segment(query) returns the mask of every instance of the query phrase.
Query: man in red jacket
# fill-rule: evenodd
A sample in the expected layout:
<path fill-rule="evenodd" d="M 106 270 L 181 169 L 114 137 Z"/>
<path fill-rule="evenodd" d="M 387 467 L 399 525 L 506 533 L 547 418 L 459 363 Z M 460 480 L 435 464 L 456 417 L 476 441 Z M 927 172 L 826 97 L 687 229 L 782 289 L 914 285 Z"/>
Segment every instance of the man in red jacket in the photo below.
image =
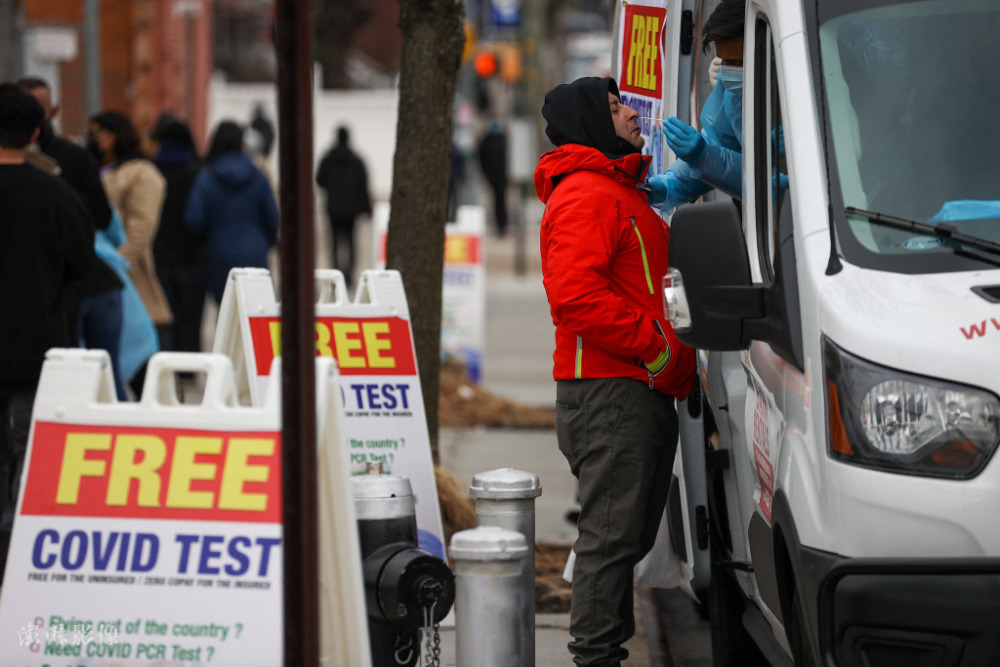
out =
<path fill-rule="evenodd" d="M 542 155 L 534 174 L 536 191 L 546 206 L 541 225 L 541 251 L 544 282 L 556 331 L 553 378 L 557 381 L 556 426 L 559 446 L 579 482 L 580 506 L 572 587 L 570 651 L 577 665 L 618 665 L 629 654 L 622 646 L 634 633 L 633 602 L 633 567 L 652 547 L 665 504 L 678 435 L 675 399 L 686 397 L 694 377 L 694 351 L 680 343 L 663 315 L 662 278 L 667 271 L 669 228 L 648 204 L 643 189 L 649 158 L 640 154 L 643 142 L 637 123 L 638 112 L 622 104 L 614 79 L 589 77 L 556 87 L 546 95 L 542 112 L 547 122 L 546 134 L 557 147 Z"/>

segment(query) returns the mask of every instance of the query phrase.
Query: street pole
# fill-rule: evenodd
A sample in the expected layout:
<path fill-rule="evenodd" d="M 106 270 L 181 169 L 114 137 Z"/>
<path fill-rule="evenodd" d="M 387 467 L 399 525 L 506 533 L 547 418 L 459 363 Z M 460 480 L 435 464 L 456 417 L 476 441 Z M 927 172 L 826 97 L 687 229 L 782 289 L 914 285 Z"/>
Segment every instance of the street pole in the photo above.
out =
<path fill-rule="evenodd" d="M 0 0 L 0 81 L 14 81 L 23 75 L 22 48 L 23 15 L 21 0 Z"/>
<path fill-rule="evenodd" d="M 85 0 L 84 29 L 85 69 L 85 94 L 86 114 L 89 118 L 101 112 L 101 58 L 100 41 L 101 37 L 100 14 L 100 0 Z"/>
<path fill-rule="evenodd" d="M 312 0 L 285 0 L 276 3 L 275 43 L 278 66 L 278 109 L 280 209 L 282 230 L 280 248 L 282 344 L 282 424 L 284 548 L 284 662 L 287 667 L 317 667 L 320 661 L 317 511 L 315 353 L 314 331 L 315 311 L 312 122 L 313 47 Z"/>

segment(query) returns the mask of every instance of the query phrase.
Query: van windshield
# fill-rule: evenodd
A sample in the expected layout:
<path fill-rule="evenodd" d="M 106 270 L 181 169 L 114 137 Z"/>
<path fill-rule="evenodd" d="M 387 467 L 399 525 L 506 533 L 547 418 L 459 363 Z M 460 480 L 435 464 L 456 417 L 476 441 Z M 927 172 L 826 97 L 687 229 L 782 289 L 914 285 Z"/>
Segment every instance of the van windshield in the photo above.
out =
<path fill-rule="evenodd" d="M 907 272 L 930 272 L 983 268 L 972 260 L 955 255 L 955 242 L 916 231 L 874 225 L 868 217 L 843 212 L 850 207 L 921 222 L 947 222 L 966 234 L 1000 242 L 1000 77 L 993 62 L 1000 33 L 1000 3 L 996 0 L 939 0 L 916 2 L 886 2 L 882 0 L 842 0 L 821 3 L 819 37 L 824 100 L 828 113 L 828 144 L 833 150 L 831 167 L 842 205 L 835 215 L 841 251 L 851 263 Z"/>

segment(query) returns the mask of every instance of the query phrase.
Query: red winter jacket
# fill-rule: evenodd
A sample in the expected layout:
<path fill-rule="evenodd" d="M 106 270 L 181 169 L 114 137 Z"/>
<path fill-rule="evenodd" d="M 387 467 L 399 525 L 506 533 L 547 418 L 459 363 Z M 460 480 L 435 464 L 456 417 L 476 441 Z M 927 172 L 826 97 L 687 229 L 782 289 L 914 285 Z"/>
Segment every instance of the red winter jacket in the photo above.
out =
<path fill-rule="evenodd" d="M 668 364 L 654 380 L 654 388 L 683 400 L 689 392 L 695 371 L 694 351 L 678 341 L 670 324 L 663 319 L 662 279 L 668 268 L 669 227 L 650 207 L 637 185 L 643 181 L 649 158 L 636 153 L 612 160 L 596 149 L 576 144 L 565 144 L 542 155 L 534 175 L 537 194 L 546 206 L 541 225 L 541 251 L 544 282 L 556 331 L 553 375 L 555 379 L 629 377 L 645 382 L 650 378 L 642 363 L 652 363 L 667 344 L 671 352 Z"/>

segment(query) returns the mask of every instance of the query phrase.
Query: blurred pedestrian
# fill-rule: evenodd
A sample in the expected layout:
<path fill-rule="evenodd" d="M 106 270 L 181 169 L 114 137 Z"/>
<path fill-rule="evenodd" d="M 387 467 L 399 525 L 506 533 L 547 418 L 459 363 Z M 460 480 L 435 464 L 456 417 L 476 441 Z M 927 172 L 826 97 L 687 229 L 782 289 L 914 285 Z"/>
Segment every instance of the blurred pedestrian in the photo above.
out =
<path fill-rule="evenodd" d="M 316 183 L 326 192 L 326 208 L 331 230 L 332 265 L 343 272 L 348 285 L 352 283 L 355 266 L 355 252 L 354 235 L 357 218 L 362 215 L 371 215 L 372 209 L 365 164 L 362 160 L 349 146 L 349 131 L 344 127 L 338 127 L 336 144 L 322 157 L 316 176 Z"/>
<path fill-rule="evenodd" d="M 506 192 L 508 184 L 507 159 L 507 136 L 499 119 L 492 119 L 489 124 L 486 132 L 479 144 L 479 162 L 484 176 L 492 192 L 497 235 L 501 237 L 505 236 L 508 223 L 506 200 Z"/>
<path fill-rule="evenodd" d="M 447 206 L 446 221 L 453 222 L 457 219 L 457 210 L 460 194 L 463 190 L 464 185 L 466 178 L 466 173 L 465 158 L 461 149 L 452 141 L 450 152 L 449 165 L 449 176 L 447 196 Z"/>
<path fill-rule="evenodd" d="M 177 120 L 169 120 L 158 127 L 152 136 L 157 146 L 153 161 L 166 179 L 166 188 L 158 231 L 153 248 L 157 274 L 174 316 L 173 322 L 162 329 L 161 346 L 162 350 L 196 352 L 201 351 L 201 329 L 206 287 L 200 238 L 183 221 L 185 208 L 200 167 L 191 132 L 187 124 Z"/>
<path fill-rule="evenodd" d="M 88 275 L 95 261 L 92 226 L 87 212 L 70 186 L 60 179 L 24 163 L 28 146 L 37 139 L 46 112 L 35 98 L 14 83 L 0 84 L 0 200 L 4 209 L 0 225 L 0 291 L 4 296 L 4 314 L 0 334 L 0 573 L 6 558 L 30 426 L 31 412 L 46 351 L 53 347 L 72 347 L 75 343 L 67 321 L 66 296 L 69 286 Z"/>
<path fill-rule="evenodd" d="M 261 103 L 257 102 L 254 107 L 252 118 L 250 123 L 250 127 L 260 138 L 260 143 L 259 152 L 265 159 L 269 158 L 275 142 L 276 136 L 275 129 L 273 123 L 266 115 Z"/>
<path fill-rule="evenodd" d="M 267 252 L 275 245 L 278 231 L 278 211 L 273 192 L 265 176 L 243 150 L 243 129 L 233 121 L 222 121 L 215 130 L 205 165 L 195 180 L 184 214 L 185 224 L 203 240 L 203 258 L 208 286 L 216 302 L 221 302 L 230 269 L 237 267 L 252 267 L 267 268 Z"/>
<path fill-rule="evenodd" d="M 118 361 L 122 321 L 122 282 L 104 261 L 93 262 L 90 274 L 76 285 L 77 300 L 69 299 L 68 321 L 73 339 L 79 341 L 88 349 L 105 349 L 111 358 L 116 390 L 119 400 L 127 400 Z M 88 152 L 74 143 L 56 135 L 52 123 L 60 108 L 52 98 L 51 89 L 45 80 L 35 77 L 27 77 L 18 81 L 18 85 L 36 98 L 46 112 L 37 144 L 44 154 L 56 161 L 58 174 L 79 196 L 89 214 L 89 222 L 95 231 L 106 230 L 111 223 L 112 213 L 96 162 Z"/>
<path fill-rule="evenodd" d="M 271 186 L 272 190 L 276 192 L 274 173 L 270 161 L 270 154 L 275 141 L 275 131 L 272 123 L 265 115 L 261 103 L 256 102 L 251 122 L 244 132 L 244 149 L 250 156 L 254 165 L 263 172 Z"/>
<path fill-rule="evenodd" d="M 129 264 L 128 274 L 135 286 L 151 319 L 158 328 L 164 327 L 172 322 L 172 314 L 167 300 L 156 274 L 153 245 L 158 230 L 166 186 L 164 178 L 154 164 L 141 153 L 139 134 L 129 118 L 118 111 L 105 111 L 91 118 L 94 141 L 106 167 L 103 171 L 102 178 L 110 202 L 120 215 L 127 240 L 117 249 Z M 137 396 L 141 396 L 145 373 L 144 366 L 133 378 L 126 378 Z"/>
<path fill-rule="evenodd" d="M 150 357 L 160 350 L 158 333 L 128 273 L 129 264 L 118 250 L 128 240 L 118 211 L 112 210 L 112 222 L 108 228 L 97 232 L 95 246 L 98 257 L 114 271 L 124 285 L 120 291 L 121 309 L 120 344 L 113 360 L 122 378 L 133 380 L 133 388 L 138 396 L 141 392 L 141 383 L 144 376 L 144 368 Z M 123 386 L 117 387 L 120 400 L 127 400 Z"/>

